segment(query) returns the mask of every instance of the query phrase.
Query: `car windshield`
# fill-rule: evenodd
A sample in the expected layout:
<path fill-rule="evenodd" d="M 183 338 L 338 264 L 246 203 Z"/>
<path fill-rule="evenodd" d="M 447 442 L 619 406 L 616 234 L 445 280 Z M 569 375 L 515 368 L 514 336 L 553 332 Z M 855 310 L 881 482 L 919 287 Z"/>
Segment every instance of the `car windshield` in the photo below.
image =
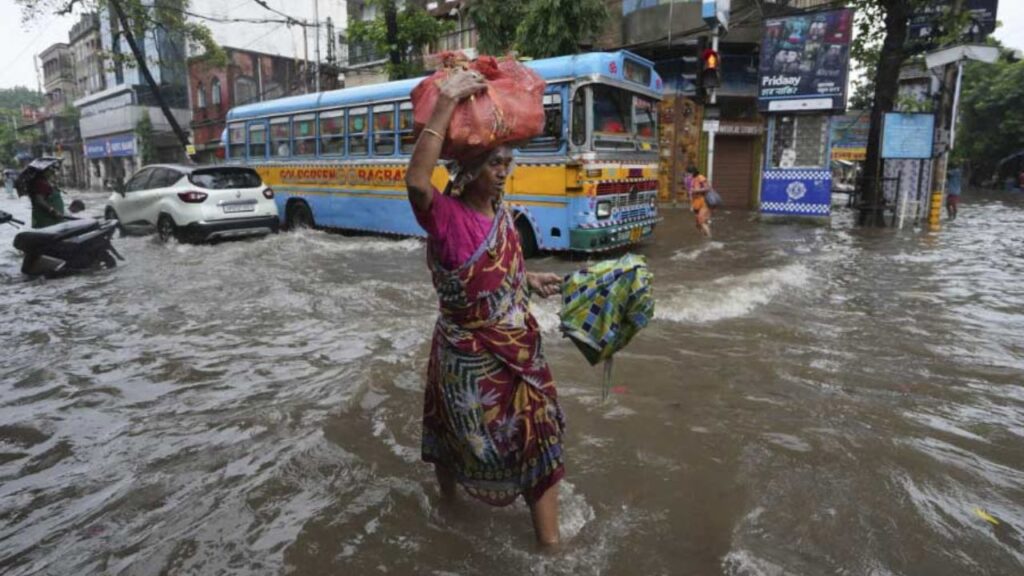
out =
<path fill-rule="evenodd" d="M 256 171 L 246 168 L 214 168 L 193 171 L 189 177 L 191 183 L 202 188 L 214 190 L 240 188 L 256 188 L 262 186 L 262 180 Z"/>

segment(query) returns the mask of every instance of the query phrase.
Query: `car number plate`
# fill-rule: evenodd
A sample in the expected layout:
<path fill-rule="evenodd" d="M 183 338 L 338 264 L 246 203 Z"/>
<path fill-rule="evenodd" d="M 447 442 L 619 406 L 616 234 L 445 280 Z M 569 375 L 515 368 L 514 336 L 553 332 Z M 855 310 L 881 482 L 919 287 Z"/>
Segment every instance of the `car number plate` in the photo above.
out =
<path fill-rule="evenodd" d="M 639 240 L 644 229 L 638 227 L 631 230 L 630 233 L 630 241 L 635 242 Z"/>
<path fill-rule="evenodd" d="M 223 212 L 228 213 L 251 212 L 255 210 L 255 204 L 229 204 L 223 206 Z"/>

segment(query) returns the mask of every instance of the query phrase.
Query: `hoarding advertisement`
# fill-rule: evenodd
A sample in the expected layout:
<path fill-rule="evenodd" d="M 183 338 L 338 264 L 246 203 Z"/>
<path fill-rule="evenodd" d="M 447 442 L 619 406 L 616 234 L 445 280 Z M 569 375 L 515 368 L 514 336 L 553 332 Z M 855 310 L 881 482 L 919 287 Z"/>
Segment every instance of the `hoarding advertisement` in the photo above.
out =
<path fill-rule="evenodd" d="M 853 10 L 843 9 L 766 20 L 759 73 L 759 107 L 762 111 L 841 110 L 845 107 L 853 17 Z"/>

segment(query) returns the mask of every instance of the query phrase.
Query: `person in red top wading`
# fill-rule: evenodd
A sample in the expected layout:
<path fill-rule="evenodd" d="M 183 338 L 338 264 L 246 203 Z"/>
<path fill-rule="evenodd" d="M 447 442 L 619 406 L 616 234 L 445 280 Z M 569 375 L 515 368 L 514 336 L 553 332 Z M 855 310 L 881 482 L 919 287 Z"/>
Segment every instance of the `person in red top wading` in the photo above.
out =
<path fill-rule="evenodd" d="M 409 200 L 419 223 L 428 233 L 428 264 L 440 302 L 440 312 L 433 335 L 424 400 L 422 460 L 433 464 L 443 499 L 454 500 L 458 483 L 472 496 L 495 506 L 513 504 L 521 495 L 529 505 L 537 540 L 548 547 L 559 543 L 557 482 L 564 476 L 562 438 L 564 422 L 550 370 L 542 352 L 540 328 L 529 310 L 529 290 L 543 297 L 560 293 L 561 277 L 555 274 L 533 274 L 526 272 L 516 229 L 509 211 L 500 204 L 505 183 L 511 172 L 512 150 L 505 145 L 459 162 L 451 194 L 438 192 L 430 183 L 456 104 L 488 87 L 479 72 L 460 70 L 442 82 L 436 105 L 414 148 L 406 177 Z"/>

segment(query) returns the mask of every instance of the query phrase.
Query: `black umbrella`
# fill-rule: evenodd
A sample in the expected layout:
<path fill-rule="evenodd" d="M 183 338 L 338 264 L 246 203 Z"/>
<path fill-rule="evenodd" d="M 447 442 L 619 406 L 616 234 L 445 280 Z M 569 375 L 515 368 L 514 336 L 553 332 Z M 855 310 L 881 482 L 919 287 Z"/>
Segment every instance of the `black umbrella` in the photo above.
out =
<path fill-rule="evenodd" d="M 34 160 L 20 172 L 15 182 L 15 187 L 19 197 L 27 195 L 30 190 L 30 186 L 37 176 L 41 175 L 61 162 L 61 158 L 49 157 L 41 157 Z"/>

